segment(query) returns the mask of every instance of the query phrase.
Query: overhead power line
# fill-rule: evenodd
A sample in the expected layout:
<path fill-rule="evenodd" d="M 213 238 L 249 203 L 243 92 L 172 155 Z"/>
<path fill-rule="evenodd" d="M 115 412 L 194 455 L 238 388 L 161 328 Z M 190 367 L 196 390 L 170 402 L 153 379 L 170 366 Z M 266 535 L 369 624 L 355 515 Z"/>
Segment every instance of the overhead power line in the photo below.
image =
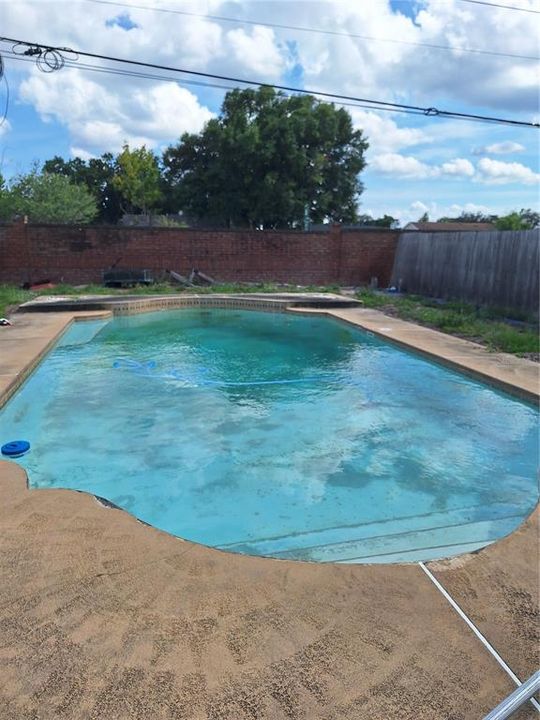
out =
<path fill-rule="evenodd" d="M 439 50 L 466 53 L 479 54 L 525 60 L 540 60 L 540 57 L 508 53 L 483 49 L 467 48 L 456 46 L 417 42 L 391 38 L 384 38 L 340 31 L 276 23 L 258 20 L 244 19 L 165 8 L 121 2 L 114 0 L 86 0 L 95 4 L 116 6 L 186 16 L 201 18 L 209 20 L 254 26 L 259 26 L 303 32 L 358 39 L 370 41 L 420 47 Z"/>
<path fill-rule="evenodd" d="M 71 66 L 77 67 L 77 60 L 79 56 L 119 63 L 126 65 L 182 74 L 259 87 L 271 87 L 277 90 L 298 94 L 317 96 L 330 99 L 334 101 L 346 101 L 356 103 L 362 103 L 370 108 L 391 111 L 407 110 L 428 116 L 434 116 L 454 119 L 483 121 L 493 123 L 524 127 L 540 127 L 540 124 L 494 116 L 490 116 L 439 109 L 434 107 L 425 107 L 372 99 L 272 83 L 181 68 L 82 51 L 63 48 L 12 38 L 0 37 L 0 41 L 12 44 L 17 50 L 17 54 L 36 59 L 38 63 L 44 57 L 51 57 L 56 58 L 59 54 L 61 59 L 59 68 L 69 62 Z M 76 58 L 71 60 L 64 58 L 64 53 Z"/>
<path fill-rule="evenodd" d="M 65 60 L 63 67 L 86 70 L 86 71 L 140 79 L 154 80 L 182 85 L 202 87 L 209 87 L 215 89 L 231 90 L 238 89 L 238 86 L 204 82 L 185 78 L 180 78 L 164 75 L 118 68 L 113 68 L 109 66 L 95 65 Z M 335 101 L 336 105 L 341 106 L 372 110 L 381 110 L 381 108 L 375 108 L 371 105 L 368 105 L 358 102 Z M 4 57 L 8 57 L 14 60 L 29 63 L 35 63 L 34 59 L 27 57 L 23 57 L 16 53 L 9 52 L 4 52 Z M 424 111 L 418 111 L 402 109 L 396 109 L 391 111 L 394 112 L 413 115 L 425 115 Z"/>
<path fill-rule="evenodd" d="M 499 8 L 510 10 L 520 11 L 529 13 L 540 14 L 540 10 L 535 10 L 531 8 L 517 7 L 519 6 L 500 4 L 496 3 L 488 2 L 484 0 L 459 0 L 462 2 L 473 4 Z"/>
<path fill-rule="evenodd" d="M 95 65 L 65 60 L 62 66 L 75 69 L 81 69 L 86 71 L 140 79 L 154 80 L 188 86 L 207 87 L 215 89 L 231 90 L 238 89 L 238 86 L 204 82 L 185 78 L 172 77 L 167 75 L 144 72 L 99 65 Z M 411 110 L 399 108 L 381 108 L 359 102 L 351 102 L 335 100 L 334 104 L 338 106 L 350 107 L 375 111 L 389 111 L 402 114 L 426 116 L 426 112 L 422 110 Z M 20 56 L 18 53 L 4 52 L 4 57 L 8 57 L 14 60 L 29 63 L 35 63 L 35 59 Z M 472 122 L 485 122 L 480 119 L 471 118 L 466 119 Z M 318 99 L 315 93 L 310 93 Z"/>
<path fill-rule="evenodd" d="M 9 107 L 10 97 L 10 90 L 7 78 L 5 74 L 5 70 L 4 59 L 0 54 L 0 83 L 3 79 L 6 89 L 6 98 L 5 103 L 4 110 L 0 119 L 0 127 L 3 126 L 6 121 Z"/>

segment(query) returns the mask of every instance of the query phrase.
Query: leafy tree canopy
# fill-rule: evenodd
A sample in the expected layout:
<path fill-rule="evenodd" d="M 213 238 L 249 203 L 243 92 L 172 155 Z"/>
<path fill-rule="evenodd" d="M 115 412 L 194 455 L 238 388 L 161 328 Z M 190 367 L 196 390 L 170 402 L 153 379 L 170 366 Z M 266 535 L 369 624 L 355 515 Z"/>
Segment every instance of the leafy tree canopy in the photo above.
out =
<path fill-rule="evenodd" d="M 479 223 L 493 223 L 498 230 L 517 230 L 532 229 L 540 226 L 540 213 L 534 211 L 530 209 L 522 209 L 519 211 L 514 211 L 505 216 L 498 216 L 494 214 L 484 214 L 480 212 L 472 213 L 463 212 L 457 217 L 442 217 L 437 222 L 456 222 Z"/>
<path fill-rule="evenodd" d="M 169 201 L 198 218 L 204 218 L 221 225 L 269 228 L 301 226 L 306 218 L 313 223 L 328 221 L 355 222 L 357 218 L 357 200 L 363 188 L 358 176 L 365 166 L 364 153 L 368 146 L 360 130 L 354 130 L 349 112 L 309 96 L 286 96 L 266 86 L 256 90 L 234 90 L 226 94 L 220 118 L 210 120 L 200 134 L 183 134 L 179 144 L 166 149 L 163 159 L 166 184 L 171 188 Z"/>
<path fill-rule="evenodd" d="M 437 222 L 452 222 L 475 223 L 488 223 L 493 222 L 496 216 L 492 215 L 487 215 L 480 212 L 462 212 L 459 216 L 455 217 L 442 217 L 437 220 Z"/>
<path fill-rule="evenodd" d="M 528 227 L 524 229 L 532 229 L 540 227 L 540 213 L 530 209 L 522 209 L 518 212 L 521 219 Z"/>
<path fill-rule="evenodd" d="M 131 150 L 128 145 L 124 144 L 123 149 L 116 159 L 116 169 L 113 181 L 113 185 L 131 207 L 129 209 L 138 210 L 145 214 L 159 203 L 162 198 L 160 171 L 158 160 L 154 153 L 144 146 Z"/>
<path fill-rule="evenodd" d="M 4 220 L 6 219 L 10 219 L 12 215 L 12 204 L 9 189 L 2 174 L 0 172 L 0 219 Z"/>
<path fill-rule="evenodd" d="M 495 220 L 495 225 L 498 230 L 521 230 L 532 229 L 539 226 L 540 222 L 540 215 L 537 213 L 529 209 L 523 209 L 518 212 L 516 211 L 512 212 L 505 216 L 501 216 Z"/>
<path fill-rule="evenodd" d="M 376 227 L 383 227 L 393 229 L 398 229 L 400 225 L 400 220 L 391 216 L 386 214 L 379 218 L 374 218 L 369 215 L 360 215 L 358 219 L 359 224 L 367 226 Z"/>
<path fill-rule="evenodd" d="M 27 216 L 32 222 L 71 224 L 81 224 L 91 222 L 96 216 L 98 211 L 95 199 L 86 187 L 74 184 L 68 177 L 51 173 L 39 172 L 36 166 L 30 173 L 17 176 L 8 186 L 0 188 L 0 209 L 3 219 L 10 219 L 16 215 Z"/>
<path fill-rule="evenodd" d="M 86 186 L 95 197 L 98 205 L 98 215 L 95 221 L 105 223 L 117 223 L 122 215 L 121 196 L 114 186 L 113 179 L 115 174 L 116 162 L 112 153 L 104 153 L 100 158 L 92 158 L 86 161 L 78 157 L 67 161 L 57 155 L 43 164 L 43 172 L 64 175 L 77 184 Z"/>

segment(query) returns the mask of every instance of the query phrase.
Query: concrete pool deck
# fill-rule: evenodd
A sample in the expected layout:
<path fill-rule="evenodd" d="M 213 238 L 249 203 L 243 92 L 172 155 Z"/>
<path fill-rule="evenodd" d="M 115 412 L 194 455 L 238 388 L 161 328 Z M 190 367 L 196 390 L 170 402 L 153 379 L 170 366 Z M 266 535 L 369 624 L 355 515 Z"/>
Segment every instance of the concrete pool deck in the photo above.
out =
<path fill-rule="evenodd" d="M 481 718 L 516 686 L 418 565 L 323 565 L 238 556 L 184 541 L 144 525 L 125 512 L 102 506 L 90 495 L 67 490 L 28 490 L 24 471 L 14 461 L 0 463 L 0 720 L 67 718 L 105 720 L 177 718 L 215 720 L 465 719 Z M 538 666 L 538 509 L 515 533 L 480 552 L 427 564 L 432 572 L 522 681 Z M 537 366 L 520 358 L 500 357 L 460 340 L 366 310 L 336 308 L 325 311 L 378 333 L 392 332 L 414 343 L 413 330 L 422 330 L 418 349 L 431 355 L 438 345 L 462 364 L 475 361 L 471 372 L 494 370 L 494 382 L 514 382 L 520 393 L 537 396 Z M 0 328 L 0 394 L 10 395 L 73 319 L 89 317 L 89 311 L 15 315 L 13 327 Z M 538 716 L 530 704 L 514 716 L 520 720 Z"/>

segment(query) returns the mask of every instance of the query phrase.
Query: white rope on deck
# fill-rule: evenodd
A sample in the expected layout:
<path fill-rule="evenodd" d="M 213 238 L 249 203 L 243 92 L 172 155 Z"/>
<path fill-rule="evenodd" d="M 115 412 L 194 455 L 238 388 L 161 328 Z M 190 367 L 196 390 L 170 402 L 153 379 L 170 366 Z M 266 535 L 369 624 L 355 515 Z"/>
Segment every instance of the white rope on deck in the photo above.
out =
<path fill-rule="evenodd" d="M 423 562 L 418 562 L 420 567 L 450 604 L 458 614 L 465 622 L 503 669 L 511 678 L 518 687 L 522 685 L 522 681 L 520 680 L 495 649 L 451 596 L 437 579 L 426 566 Z M 530 698 L 530 701 L 537 711 L 540 712 L 540 704 L 534 698 Z"/>

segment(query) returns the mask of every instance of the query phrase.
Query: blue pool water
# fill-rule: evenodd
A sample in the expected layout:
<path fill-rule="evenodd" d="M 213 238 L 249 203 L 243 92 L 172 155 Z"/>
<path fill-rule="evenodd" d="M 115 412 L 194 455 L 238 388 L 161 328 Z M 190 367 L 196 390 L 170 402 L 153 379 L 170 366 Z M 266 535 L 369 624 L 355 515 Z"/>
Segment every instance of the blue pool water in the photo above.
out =
<path fill-rule="evenodd" d="M 537 499 L 538 411 L 491 388 L 386 343 L 369 334 L 325 318 L 226 310 L 181 310 L 116 318 L 112 321 L 78 323 L 72 327 L 0 414 L 0 443 L 21 438 L 31 441 L 32 452 L 18 460 L 28 471 L 33 488 L 70 487 L 102 496 L 152 525 L 191 540 L 237 552 L 316 561 L 363 562 L 409 561 L 442 557 L 481 547 L 515 529 L 533 508 Z"/>

